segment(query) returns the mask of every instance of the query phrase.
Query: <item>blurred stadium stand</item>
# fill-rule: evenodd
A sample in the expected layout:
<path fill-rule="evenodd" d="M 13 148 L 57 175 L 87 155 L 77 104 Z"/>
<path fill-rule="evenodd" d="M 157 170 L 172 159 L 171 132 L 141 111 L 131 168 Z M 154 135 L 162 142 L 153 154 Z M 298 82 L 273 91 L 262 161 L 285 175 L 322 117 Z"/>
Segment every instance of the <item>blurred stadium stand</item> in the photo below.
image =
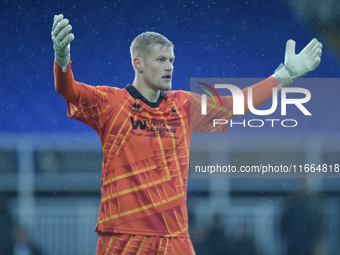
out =
<path fill-rule="evenodd" d="M 36 244 L 47 254 L 90 254 L 83 251 L 95 250 L 96 236 L 94 231 L 100 199 L 100 183 L 101 147 L 96 134 L 90 133 L 75 134 L 71 133 L 37 134 L 0 135 L 1 180 L 0 188 L 11 197 L 10 209 L 19 223 L 25 226 Z M 322 211 L 322 229 L 317 229 L 327 241 L 326 248 L 333 250 L 330 254 L 339 254 L 338 240 L 339 210 L 339 180 L 332 178 L 308 178 L 307 174 L 305 179 L 293 178 L 242 179 L 238 178 L 207 178 L 206 173 L 203 178 L 189 178 L 188 191 L 188 203 L 194 243 L 197 228 L 209 229 L 215 214 L 220 215 L 226 236 L 237 233 L 237 229 L 245 224 L 249 226 L 250 232 L 260 254 L 283 254 L 280 229 L 280 218 L 287 204 L 287 197 L 294 192 L 306 181 L 307 189 L 311 195 L 321 196 L 322 200 L 318 209 Z M 229 164 L 237 166 L 263 164 L 281 165 L 287 162 L 299 165 L 308 162 L 331 164 L 338 163 L 338 147 L 340 137 L 310 134 L 303 136 L 280 136 L 262 133 L 250 138 L 237 134 L 220 139 L 221 134 L 194 135 L 191 147 L 191 161 L 198 165 Z"/>
<path fill-rule="evenodd" d="M 174 42 L 176 58 L 173 89 L 189 90 L 190 77 L 268 77 L 283 60 L 285 43 L 290 38 L 296 40 L 297 52 L 315 36 L 324 44 L 322 63 L 319 68 L 306 77 L 313 78 L 340 77 L 338 1 L 290 1 L 286 0 L 250 1 L 146 1 L 86 1 L 4 1 L 0 3 L 1 15 L 0 48 L 2 52 L 0 62 L 0 190 L 9 200 L 7 206 L 13 215 L 14 221 L 23 225 L 31 239 L 45 255 L 59 255 L 94 254 L 97 238 L 94 231 L 100 200 L 100 189 L 101 147 L 99 139 L 93 130 L 81 123 L 67 118 L 65 101 L 53 90 L 53 52 L 50 32 L 54 14 L 63 13 L 71 22 L 75 36 L 71 52 L 73 70 L 77 80 L 93 85 L 103 84 L 120 87 L 132 82 L 133 72 L 130 61 L 129 46 L 134 37 L 145 30 L 161 32 Z M 276 179 L 232 179 L 190 178 L 188 186 L 188 201 L 191 235 L 195 247 L 199 247 L 207 237 L 202 237 L 202 232 L 207 232 L 213 225 L 214 215 L 220 215 L 220 226 L 229 240 L 234 240 L 246 224 L 249 237 L 254 243 L 259 254 L 269 255 L 273 254 L 286 255 L 287 247 L 281 228 L 281 217 L 292 199 L 290 193 L 298 192 L 300 185 L 305 185 L 311 210 L 321 219 L 319 225 L 315 226 L 317 234 L 313 254 L 340 255 L 339 178 Z M 331 164 L 339 163 L 339 120 L 338 116 L 340 87 L 321 85 L 309 89 L 321 104 L 312 104 L 313 112 L 321 112 L 319 116 L 301 123 L 302 129 L 284 134 L 272 132 L 260 133 L 250 129 L 242 132 L 228 130 L 226 134 L 212 134 L 192 137 L 191 160 L 203 165 L 210 161 L 236 165 L 246 165 L 269 162 L 279 164 L 283 162 L 302 164 L 313 162 Z"/>

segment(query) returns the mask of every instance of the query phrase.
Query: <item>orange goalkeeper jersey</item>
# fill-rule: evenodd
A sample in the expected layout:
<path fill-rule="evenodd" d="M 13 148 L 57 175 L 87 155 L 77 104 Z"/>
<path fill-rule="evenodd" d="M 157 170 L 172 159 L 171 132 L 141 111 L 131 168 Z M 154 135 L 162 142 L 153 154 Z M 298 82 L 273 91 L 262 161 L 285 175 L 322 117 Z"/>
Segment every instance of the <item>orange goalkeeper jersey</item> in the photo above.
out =
<path fill-rule="evenodd" d="M 215 129 L 212 124 L 212 118 L 227 119 L 232 118 L 232 97 L 222 97 L 222 107 L 216 106 L 208 101 L 208 115 L 200 115 L 201 107 L 200 96 L 183 91 L 174 91 L 162 92 L 158 103 L 149 103 L 131 84 L 123 89 L 105 86 L 91 86 L 75 82 L 69 65 L 66 74 L 61 72 L 61 68 L 55 64 L 56 87 L 66 99 L 70 96 L 71 92 L 63 93 L 61 87 L 70 82 L 77 92 L 78 104 L 67 102 L 68 108 L 68 116 L 84 122 L 96 130 L 100 138 L 103 151 L 103 158 L 101 178 L 101 201 L 96 231 L 151 236 L 178 237 L 188 237 L 188 221 L 186 200 L 187 196 L 187 185 L 189 166 L 189 156 L 190 140 L 192 132 L 224 132 L 228 125 L 218 125 Z M 269 78 L 259 87 L 268 92 L 268 99 L 271 94 L 271 88 L 277 85 L 275 78 Z M 190 107 L 193 114 L 190 122 Z M 267 95 L 261 91 L 262 98 Z"/>

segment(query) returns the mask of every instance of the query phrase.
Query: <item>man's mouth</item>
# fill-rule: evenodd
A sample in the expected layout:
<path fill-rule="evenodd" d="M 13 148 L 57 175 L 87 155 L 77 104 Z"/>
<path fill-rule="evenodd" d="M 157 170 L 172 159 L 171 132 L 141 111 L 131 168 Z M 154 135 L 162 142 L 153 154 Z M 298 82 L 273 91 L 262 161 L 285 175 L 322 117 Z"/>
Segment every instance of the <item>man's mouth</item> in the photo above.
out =
<path fill-rule="evenodd" d="M 172 77 L 169 73 L 169 75 L 166 75 L 162 77 L 163 79 L 167 80 L 171 80 L 171 76 Z"/>

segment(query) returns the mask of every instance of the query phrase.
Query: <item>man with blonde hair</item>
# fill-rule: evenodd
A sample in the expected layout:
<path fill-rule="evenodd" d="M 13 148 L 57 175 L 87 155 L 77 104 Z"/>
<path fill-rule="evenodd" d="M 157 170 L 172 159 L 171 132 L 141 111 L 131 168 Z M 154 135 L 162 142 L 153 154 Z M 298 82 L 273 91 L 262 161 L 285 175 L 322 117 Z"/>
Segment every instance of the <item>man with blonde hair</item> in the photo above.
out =
<path fill-rule="evenodd" d="M 146 32 L 136 37 L 130 47 L 132 63 L 135 73 L 134 81 L 123 89 L 105 86 L 91 86 L 75 81 L 70 64 L 70 43 L 74 38 L 69 21 L 61 14 L 55 16 L 52 31 L 55 54 L 54 70 L 56 91 L 66 99 L 68 116 L 84 122 L 96 130 L 101 140 L 103 155 L 101 182 L 101 201 L 96 229 L 98 240 L 96 254 L 195 254 L 188 232 L 188 218 L 186 201 L 189 160 L 190 139 L 193 132 L 226 132 L 227 125 L 213 127 L 211 119 L 229 119 L 234 117 L 232 109 L 232 97 L 222 97 L 223 107 L 208 104 L 208 115 L 201 115 L 201 96 L 185 91 L 171 91 L 174 59 L 174 44 L 158 33 Z M 286 44 L 285 65 L 264 81 L 253 85 L 253 103 L 255 108 L 268 100 L 272 94 L 272 88 L 287 86 L 295 79 L 313 70 L 319 65 L 322 45 L 314 38 L 299 54 L 295 56 L 295 41 L 289 40 Z M 247 97 L 247 89 L 242 91 Z M 245 113 L 250 110 L 245 106 Z"/>

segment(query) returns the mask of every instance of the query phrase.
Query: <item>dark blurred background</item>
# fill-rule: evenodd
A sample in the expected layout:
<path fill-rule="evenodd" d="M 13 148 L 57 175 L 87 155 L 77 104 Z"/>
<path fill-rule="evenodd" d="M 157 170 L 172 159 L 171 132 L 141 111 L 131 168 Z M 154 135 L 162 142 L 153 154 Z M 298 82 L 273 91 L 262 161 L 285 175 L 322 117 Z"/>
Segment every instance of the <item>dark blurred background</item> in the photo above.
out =
<path fill-rule="evenodd" d="M 54 53 L 51 38 L 51 29 L 54 15 L 61 13 L 70 20 L 75 38 L 71 45 L 72 67 L 76 80 L 92 85 L 105 85 L 123 87 L 134 79 L 129 50 L 130 42 L 143 31 L 156 31 L 166 36 L 174 43 L 176 60 L 172 89 L 190 90 L 190 78 L 265 78 L 271 75 L 284 59 L 285 44 L 288 39 L 295 39 L 297 54 L 314 36 L 324 45 L 321 65 L 305 77 L 321 79 L 319 83 L 304 87 L 311 91 L 312 97 L 308 107 L 314 116 L 307 118 L 298 113 L 288 117 L 299 119 L 299 127 L 288 130 L 266 128 L 260 129 L 229 129 L 226 134 L 194 136 L 191 151 L 191 161 L 202 165 L 221 161 L 238 165 L 265 164 L 334 164 L 339 163 L 339 109 L 337 79 L 340 75 L 340 23 L 339 0 L 290 1 L 286 0 L 225 1 L 47 1 L 0 0 L 0 195 L 0 240 L 1 254 L 21 254 L 28 249 L 33 254 L 94 254 L 97 239 L 94 231 L 100 199 L 101 148 L 99 139 L 91 128 L 67 117 L 65 100 L 54 91 L 53 66 Z M 340 254 L 339 239 L 339 182 L 337 178 L 317 178 L 307 178 L 267 179 L 230 179 L 190 178 L 188 186 L 188 202 L 190 222 L 190 234 L 198 254 Z"/>

